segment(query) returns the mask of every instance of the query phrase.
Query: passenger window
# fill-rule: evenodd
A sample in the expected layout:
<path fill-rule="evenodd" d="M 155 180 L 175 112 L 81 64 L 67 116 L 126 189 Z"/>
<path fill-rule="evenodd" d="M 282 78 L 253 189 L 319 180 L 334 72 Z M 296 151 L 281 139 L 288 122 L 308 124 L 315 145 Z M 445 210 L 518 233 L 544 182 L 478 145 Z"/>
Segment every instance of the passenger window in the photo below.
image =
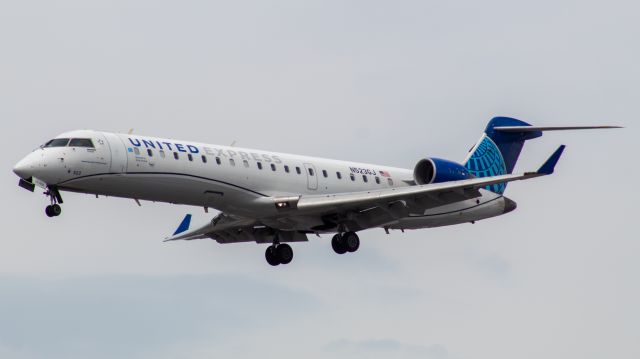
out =
<path fill-rule="evenodd" d="M 207 159 L 205 155 L 203 155 L 201 156 L 202 160 L 203 163 L 207 163 Z"/>
<path fill-rule="evenodd" d="M 364 182 L 367 183 L 368 181 L 368 177 L 365 175 L 362 176 Z"/>
<path fill-rule="evenodd" d="M 388 178 L 388 182 L 389 186 L 393 186 L 393 180 L 390 178 Z"/>
<path fill-rule="evenodd" d="M 219 165 L 221 165 L 221 161 L 220 157 L 216 157 L 216 163 Z"/>
<path fill-rule="evenodd" d="M 188 159 L 189 161 L 193 161 L 193 157 L 192 154 L 188 154 Z"/>
<path fill-rule="evenodd" d="M 328 174 L 326 170 L 322 170 L 323 175 L 325 178 L 328 177 Z"/>
<path fill-rule="evenodd" d="M 336 175 L 338 179 L 342 179 L 342 177 L 341 172 L 336 172 Z"/>
<path fill-rule="evenodd" d="M 176 160 L 180 159 L 179 158 L 179 154 L 177 152 L 173 152 L 174 158 Z"/>
<path fill-rule="evenodd" d="M 262 170 L 262 163 L 261 162 L 257 162 L 257 166 L 259 170 Z"/>
<path fill-rule="evenodd" d="M 314 172 L 312 168 L 308 168 L 308 172 L 310 176 L 314 176 Z"/>
<path fill-rule="evenodd" d="M 140 151 L 139 148 L 135 147 L 134 150 L 135 155 L 140 155 Z"/>
<path fill-rule="evenodd" d="M 272 171 L 276 171 L 276 165 L 275 164 L 271 164 L 270 166 L 272 170 Z"/>
<path fill-rule="evenodd" d="M 380 184 L 380 179 L 377 175 L 375 178 L 375 182 L 378 184 Z"/>
<path fill-rule="evenodd" d="M 72 147 L 86 147 L 93 148 L 94 146 L 91 139 L 87 139 L 75 138 L 69 142 L 69 146 Z"/>
<path fill-rule="evenodd" d="M 350 175 L 350 179 L 353 181 L 355 181 L 355 176 L 352 172 Z"/>
<path fill-rule="evenodd" d="M 296 170 L 297 174 L 301 175 L 299 174 L 301 174 L 301 170 L 300 167 L 296 167 Z"/>
<path fill-rule="evenodd" d="M 47 142 L 43 147 L 66 147 L 69 142 L 69 138 L 56 138 L 58 139 L 53 139 Z"/>
<path fill-rule="evenodd" d="M 243 163 L 244 167 L 248 168 L 249 166 L 249 162 L 247 160 L 243 160 Z"/>
<path fill-rule="evenodd" d="M 161 158 L 165 158 L 165 154 L 164 150 L 160 150 L 159 153 Z"/>
<path fill-rule="evenodd" d="M 229 159 L 229 162 L 231 166 L 235 166 L 235 160 L 233 159 Z"/>
<path fill-rule="evenodd" d="M 285 172 L 288 173 L 290 172 L 289 166 L 287 165 L 285 165 L 284 168 Z"/>
<path fill-rule="evenodd" d="M 151 149 L 147 149 L 147 153 L 149 157 L 152 157 L 153 155 L 153 151 Z"/>

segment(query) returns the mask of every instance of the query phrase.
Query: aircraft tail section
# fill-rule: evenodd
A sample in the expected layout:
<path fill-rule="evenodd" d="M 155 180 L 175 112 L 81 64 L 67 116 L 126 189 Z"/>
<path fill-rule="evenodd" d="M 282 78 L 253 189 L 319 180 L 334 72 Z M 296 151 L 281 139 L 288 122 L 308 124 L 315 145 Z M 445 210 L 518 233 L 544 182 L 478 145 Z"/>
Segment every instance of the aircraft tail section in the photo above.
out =
<path fill-rule="evenodd" d="M 616 126 L 582 126 L 560 127 L 535 127 L 525 122 L 510 117 L 495 117 L 488 124 L 480 140 L 472 149 L 464 163 L 465 166 L 470 173 L 479 178 L 508 174 L 512 173 L 525 142 L 542 136 L 544 131 L 589 129 L 620 128 Z M 490 185 L 487 189 L 496 193 L 502 194 L 506 188 L 506 183 Z"/>

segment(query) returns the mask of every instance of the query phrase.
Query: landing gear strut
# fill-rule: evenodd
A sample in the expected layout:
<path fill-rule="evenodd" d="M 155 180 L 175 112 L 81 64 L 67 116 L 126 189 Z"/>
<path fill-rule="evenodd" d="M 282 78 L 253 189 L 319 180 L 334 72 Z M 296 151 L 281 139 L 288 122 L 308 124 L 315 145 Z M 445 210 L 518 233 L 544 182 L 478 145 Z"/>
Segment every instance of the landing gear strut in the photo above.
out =
<path fill-rule="evenodd" d="M 331 243 L 334 251 L 338 254 L 344 254 L 348 252 L 353 252 L 357 251 L 360 245 L 360 241 L 358 235 L 354 232 L 346 232 L 342 234 L 339 233 L 333 236 Z"/>
<path fill-rule="evenodd" d="M 44 194 L 50 197 L 51 204 L 45 208 L 45 212 L 48 217 L 55 217 L 60 215 L 62 211 L 61 207 L 58 203 L 63 203 L 62 198 L 57 188 L 53 187 L 49 187 Z"/>
<path fill-rule="evenodd" d="M 266 248 L 265 257 L 268 263 L 273 266 L 276 266 L 280 264 L 287 264 L 291 262 L 293 258 L 293 251 L 290 245 L 286 244 L 274 244 Z"/>

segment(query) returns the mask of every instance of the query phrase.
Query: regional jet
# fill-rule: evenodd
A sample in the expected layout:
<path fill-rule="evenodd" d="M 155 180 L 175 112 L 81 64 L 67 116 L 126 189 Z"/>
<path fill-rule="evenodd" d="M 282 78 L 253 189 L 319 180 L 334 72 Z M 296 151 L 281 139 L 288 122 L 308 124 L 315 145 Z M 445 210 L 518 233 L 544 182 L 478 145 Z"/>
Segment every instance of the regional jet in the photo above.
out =
<path fill-rule="evenodd" d="M 191 214 L 186 215 L 168 241 L 211 238 L 219 243 L 255 242 L 268 244 L 265 254 L 266 261 L 273 266 L 291 263 L 294 252 L 288 243 L 308 241 L 309 235 L 332 234 L 331 245 L 337 254 L 354 253 L 360 247 L 359 232 L 374 227 L 387 231 L 417 229 L 470 223 L 504 214 L 516 210 L 516 203 L 503 195 L 508 183 L 552 174 L 565 146 L 559 146 L 537 171 L 514 174 L 513 170 L 525 142 L 541 136 L 544 131 L 598 128 L 614 128 L 618 126 L 537 127 L 510 117 L 495 117 L 490 121 L 481 137 L 462 162 L 430 157 L 420 159 L 412 170 L 373 164 L 351 162 L 137 135 L 81 130 L 64 133 L 45 143 L 17 163 L 12 170 L 20 177 L 18 185 L 32 192 L 39 186 L 50 200 L 45 212 L 50 218 L 61 215 L 62 191 L 135 199 L 172 203 L 214 209 L 220 212 L 203 226 L 191 228 Z"/>

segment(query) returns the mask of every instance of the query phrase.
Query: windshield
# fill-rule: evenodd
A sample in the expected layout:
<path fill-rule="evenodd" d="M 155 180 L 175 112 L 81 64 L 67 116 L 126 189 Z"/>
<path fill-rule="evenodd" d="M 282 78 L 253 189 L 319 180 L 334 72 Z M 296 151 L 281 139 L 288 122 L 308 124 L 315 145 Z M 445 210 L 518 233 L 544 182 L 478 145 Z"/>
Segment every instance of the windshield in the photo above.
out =
<path fill-rule="evenodd" d="M 91 139 L 81 138 L 74 138 L 73 140 L 72 138 L 69 144 L 70 147 L 94 147 L 93 143 L 92 143 Z"/>
<path fill-rule="evenodd" d="M 69 142 L 69 138 L 57 138 L 49 141 L 41 147 L 63 147 L 67 146 L 68 142 Z"/>

